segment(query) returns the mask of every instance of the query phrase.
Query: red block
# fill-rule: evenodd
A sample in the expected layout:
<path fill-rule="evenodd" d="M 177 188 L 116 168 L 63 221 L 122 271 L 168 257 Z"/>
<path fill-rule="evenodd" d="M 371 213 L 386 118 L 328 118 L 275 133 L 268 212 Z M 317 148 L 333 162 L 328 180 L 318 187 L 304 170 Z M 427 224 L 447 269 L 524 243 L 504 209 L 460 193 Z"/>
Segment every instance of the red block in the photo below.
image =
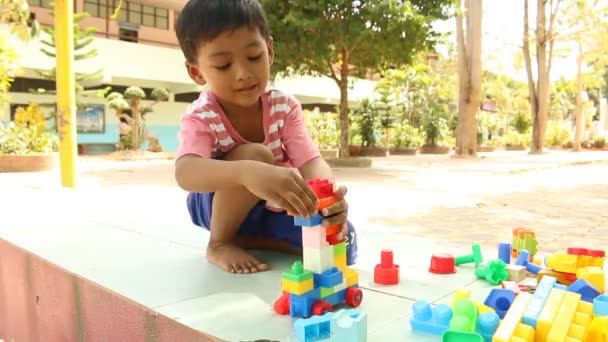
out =
<path fill-rule="evenodd" d="M 399 283 L 399 265 L 393 264 L 393 254 L 392 250 L 383 250 L 381 253 L 381 263 L 376 266 L 374 270 L 374 282 L 378 284 L 387 285 L 394 285 Z"/>
<path fill-rule="evenodd" d="M 328 181 L 330 180 L 324 179 L 314 179 L 307 182 L 308 185 L 317 196 L 319 198 L 324 198 L 334 196 L 333 184 Z"/>

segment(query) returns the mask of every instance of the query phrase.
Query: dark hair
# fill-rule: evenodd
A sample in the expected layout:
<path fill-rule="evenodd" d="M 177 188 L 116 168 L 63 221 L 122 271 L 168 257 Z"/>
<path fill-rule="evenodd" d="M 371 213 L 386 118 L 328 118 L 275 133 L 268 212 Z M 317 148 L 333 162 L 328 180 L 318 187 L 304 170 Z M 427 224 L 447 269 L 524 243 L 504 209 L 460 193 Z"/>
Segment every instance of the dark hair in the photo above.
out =
<path fill-rule="evenodd" d="M 176 34 L 181 48 L 184 55 L 189 62 L 195 61 L 198 49 L 202 43 L 212 40 L 227 30 L 234 30 L 245 26 L 258 29 L 261 35 L 265 38 L 269 38 L 270 34 L 264 11 L 258 0 L 189 0 L 184 7 L 180 14 L 175 26 Z"/>

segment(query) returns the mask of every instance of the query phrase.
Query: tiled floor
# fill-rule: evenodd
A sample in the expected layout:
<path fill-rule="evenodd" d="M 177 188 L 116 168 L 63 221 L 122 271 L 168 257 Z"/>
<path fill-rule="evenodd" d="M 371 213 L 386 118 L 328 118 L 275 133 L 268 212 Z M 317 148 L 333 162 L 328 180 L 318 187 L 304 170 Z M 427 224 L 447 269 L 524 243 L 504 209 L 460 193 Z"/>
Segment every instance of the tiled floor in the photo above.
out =
<path fill-rule="evenodd" d="M 495 242 L 510 239 L 510 229 L 521 224 L 536 229 L 542 251 L 551 254 L 573 244 L 606 249 L 608 245 L 608 195 L 608 164 L 597 164 L 556 168 L 564 163 L 554 155 L 526 160 L 524 155 L 505 155 L 506 161 L 495 159 L 467 161 L 426 157 L 379 160 L 375 168 L 367 170 L 336 170 L 337 179 L 348 186 L 352 220 L 356 223 L 361 253 L 356 267 L 360 272 L 360 285 L 364 290 L 364 300 L 360 309 L 368 314 L 369 341 L 440 341 L 438 337 L 412 334 L 408 321 L 413 301 L 421 299 L 437 302 L 446 302 L 459 287 L 471 287 L 475 298 L 482 300 L 489 291 L 490 285 L 475 279 L 471 266 L 462 266 L 454 276 L 436 276 L 427 271 L 431 253 L 467 254 L 473 242 L 483 243 L 485 259 L 496 258 Z M 171 162 L 105 164 L 95 160 L 84 162 L 81 185 L 77 190 L 59 189 L 57 174 L 0 175 L 0 236 L 120 294 L 195 328 L 231 341 L 266 339 L 285 341 L 294 341 L 291 318 L 274 316 L 270 306 L 280 293 L 280 273 L 289 267 L 294 258 L 267 253 L 260 255 L 271 263 L 272 271 L 253 275 L 231 275 L 219 271 L 204 260 L 206 232 L 190 224 L 184 207 L 185 195 L 173 184 Z M 383 248 L 394 249 L 396 263 L 401 264 L 401 284 L 391 287 L 382 287 L 372 284 L 373 270 Z M 598 155 L 563 155 L 569 163 L 596 160 Z M 608 154 L 600 154 L 601 158 L 608 159 Z"/>

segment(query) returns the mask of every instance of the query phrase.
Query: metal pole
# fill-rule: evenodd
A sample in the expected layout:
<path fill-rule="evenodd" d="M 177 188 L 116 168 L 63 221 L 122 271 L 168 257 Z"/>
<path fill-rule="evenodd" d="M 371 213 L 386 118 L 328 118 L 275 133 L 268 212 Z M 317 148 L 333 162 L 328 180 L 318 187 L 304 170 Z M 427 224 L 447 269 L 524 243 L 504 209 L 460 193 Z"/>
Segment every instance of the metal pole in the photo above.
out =
<path fill-rule="evenodd" d="M 57 0 L 55 3 L 55 19 L 56 63 L 56 83 L 58 106 L 57 110 L 59 141 L 59 146 L 61 173 L 61 182 L 63 186 L 75 188 L 76 184 L 76 164 L 77 150 L 76 117 L 75 84 L 75 77 L 73 69 L 74 57 L 73 6 L 73 0 Z"/>

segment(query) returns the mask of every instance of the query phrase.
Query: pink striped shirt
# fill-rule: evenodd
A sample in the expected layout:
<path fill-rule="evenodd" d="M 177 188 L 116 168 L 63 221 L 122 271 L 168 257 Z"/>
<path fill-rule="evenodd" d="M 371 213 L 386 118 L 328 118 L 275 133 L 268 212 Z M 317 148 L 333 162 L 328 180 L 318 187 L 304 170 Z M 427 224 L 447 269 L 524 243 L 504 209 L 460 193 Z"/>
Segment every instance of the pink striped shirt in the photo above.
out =
<path fill-rule="evenodd" d="M 294 97 L 287 95 L 276 89 L 269 89 L 261 96 L 263 112 L 264 143 L 273 153 L 277 165 L 298 168 L 315 157 L 320 156 L 319 150 L 310 137 L 304 123 L 304 119 L 300 103 Z M 192 103 L 181 119 L 181 126 L 179 136 L 180 144 L 177 153 L 177 158 L 187 154 L 193 154 L 205 158 L 215 158 L 230 151 L 237 145 L 251 143 L 243 138 L 234 128 L 222 109 L 215 95 L 210 91 L 202 92 L 197 100 Z"/>

